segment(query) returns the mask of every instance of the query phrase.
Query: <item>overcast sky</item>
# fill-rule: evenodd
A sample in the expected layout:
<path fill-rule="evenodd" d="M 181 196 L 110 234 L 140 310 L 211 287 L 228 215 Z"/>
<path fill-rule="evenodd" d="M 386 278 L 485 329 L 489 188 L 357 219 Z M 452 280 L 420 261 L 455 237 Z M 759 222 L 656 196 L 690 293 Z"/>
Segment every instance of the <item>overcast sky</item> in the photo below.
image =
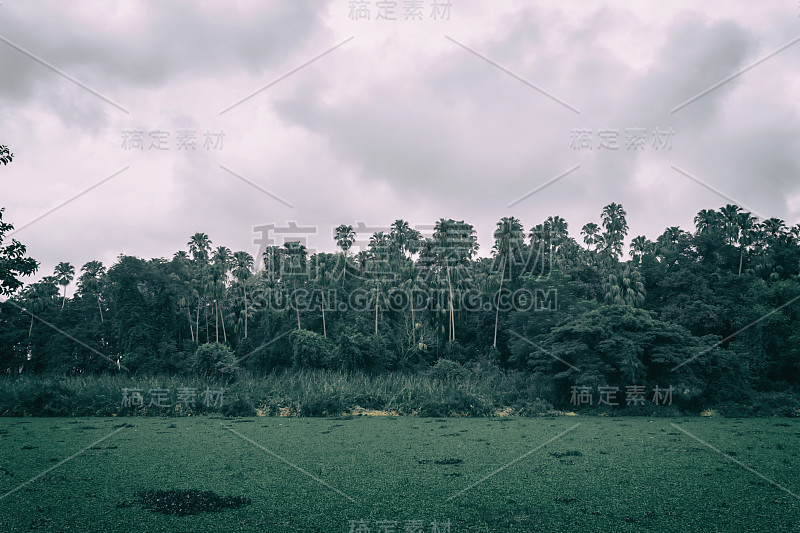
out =
<path fill-rule="evenodd" d="M 565 217 L 575 238 L 585 222 L 599 222 L 603 205 L 620 202 L 627 211 L 631 238 L 642 233 L 653 240 L 669 225 L 693 229 L 692 218 L 702 208 L 716 208 L 733 201 L 764 217 L 778 216 L 790 224 L 800 222 L 800 7 L 795 0 L 745 1 L 560 2 L 454 0 L 436 10 L 425 0 L 417 13 L 406 0 L 396 0 L 393 14 L 371 0 L 354 12 L 350 0 L 261 2 L 31 2 L 4 0 L 0 6 L 0 143 L 11 147 L 15 161 L 0 170 L 4 218 L 20 229 L 15 235 L 42 264 L 39 275 L 50 274 L 59 260 L 79 266 L 94 258 L 110 265 L 120 253 L 149 257 L 171 257 L 196 232 L 206 232 L 215 244 L 256 254 L 255 225 L 317 227 L 318 236 L 308 236 L 309 248 L 333 252 L 332 228 L 341 223 L 381 228 L 399 217 L 424 227 L 442 217 L 468 220 L 477 227 L 482 256 L 491 251 L 493 225 L 503 216 L 516 215 L 528 230 L 551 214 Z"/>

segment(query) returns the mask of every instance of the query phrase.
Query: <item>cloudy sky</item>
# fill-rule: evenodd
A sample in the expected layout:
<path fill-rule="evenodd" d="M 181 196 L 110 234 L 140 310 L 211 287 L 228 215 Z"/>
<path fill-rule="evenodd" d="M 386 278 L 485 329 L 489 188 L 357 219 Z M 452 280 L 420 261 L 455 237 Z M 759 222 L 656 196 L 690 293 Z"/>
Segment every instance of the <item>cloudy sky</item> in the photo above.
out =
<path fill-rule="evenodd" d="M 795 0 L 762 2 L 567 2 L 454 0 L 434 10 L 432 0 L 383 2 L 338 0 L 246 2 L 29 2 L 2 0 L 0 16 L 0 141 L 15 153 L 13 164 L 0 168 L 4 218 L 19 228 L 15 235 L 42 264 L 40 275 L 49 274 L 59 260 L 79 266 L 92 258 L 111 264 L 119 253 L 168 258 L 197 231 L 208 233 L 214 244 L 256 253 L 254 227 L 261 225 L 316 227 L 317 235 L 307 235 L 310 249 L 333 251 L 332 228 L 342 223 L 378 228 L 400 218 L 422 227 L 442 217 L 468 220 L 477 227 L 482 255 L 490 253 L 492 227 L 501 216 L 516 215 L 528 229 L 551 214 L 566 218 L 576 239 L 584 223 L 599 222 L 603 205 L 621 202 L 629 215 L 630 238 L 641 233 L 654 240 L 668 225 L 690 229 L 696 211 L 735 202 L 764 217 L 777 216 L 792 224 L 800 222 L 800 8 Z"/>

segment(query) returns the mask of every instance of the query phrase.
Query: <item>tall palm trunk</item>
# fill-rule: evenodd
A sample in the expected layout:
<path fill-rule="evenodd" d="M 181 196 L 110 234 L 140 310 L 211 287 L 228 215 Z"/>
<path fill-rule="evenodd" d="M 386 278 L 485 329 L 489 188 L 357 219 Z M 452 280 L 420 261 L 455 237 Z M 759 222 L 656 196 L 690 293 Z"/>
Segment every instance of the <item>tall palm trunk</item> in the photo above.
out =
<path fill-rule="evenodd" d="M 222 306 L 220 306 L 220 314 L 221 322 L 223 333 L 223 338 L 224 342 L 227 342 L 227 338 L 225 325 L 225 321 Z"/>
<path fill-rule="evenodd" d="M 194 328 L 191 320 L 191 316 L 189 307 L 187 305 L 187 314 L 188 320 L 190 327 L 190 332 L 191 340 L 196 343 Z"/>
<path fill-rule="evenodd" d="M 506 258 L 504 255 L 503 259 L 503 263 L 501 275 L 500 285 L 498 293 L 496 316 L 495 324 L 494 333 L 493 347 L 496 347 L 499 317 L 500 299 L 502 292 L 506 262 Z"/>
<path fill-rule="evenodd" d="M 247 304 L 246 287 L 243 281 L 242 288 L 243 286 L 244 302 L 244 316 L 245 333 L 244 335 L 246 339 L 247 337 L 248 326 L 247 317 Z"/>
<path fill-rule="evenodd" d="M 64 306 L 66 297 L 66 290 L 67 286 L 65 284 L 64 286 L 64 294 L 63 294 L 61 310 L 63 311 Z"/>
<path fill-rule="evenodd" d="M 379 283 L 377 279 L 376 280 L 376 287 L 375 310 L 375 336 L 379 335 L 378 334 L 378 323 L 379 301 Z"/>
<path fill-rule="evenodd" d="M 101 323 L 105 322 L 104 321 L 102 309 L 100 299 L 98 294 L 97 298 L 98 306 L 100 314 L 101 319 Z"/>
<path fill-rule="evenodd" d="M 302 329 L 301 327 L 299 311 L 299 307 L 297 299 L 297 294 L 296 285 L 293 285 L 294 291 L 294 295 L 296 314 L 298 329 L 298 330 Z"/>
<path fill-rule="evenodd" d="M 215 298 L 214 302 L 215 312 L 215 342 L 218 343 L 219 341 L 219 313 L 217 300 Z"/>
<path fill-rule="evenodd" d="M 447 264 L 447 277 L 449 289 L 449 294 L 450 296 L 449 301 L 450 321 L 449 319 L 450 332 L 448 340 L 453 342 L 455 339 L 454 318 L 453 313 L 453 294 L 452 285 L 451 281 L 450 274 L 449 264 Z"/>
<path fill-rule="evenodd" d="M 740 260 L 739 264 L 738 275 L 740 276 L 742 271 L 743 255 L 743 250 L 744 249 L 740 250 Z"/>
<path fill-rule="evenodd" d="M 325 311 L 325 302 L 324 287 L 321 292 L 322 296 L 322 312 L 323 332 L 324 338 L 328 339 L 327 338 L 326 326 Z"/>
<path fill-rule="evenodd" d="M 209 331 L 209 323 L 207 314 L 208 310 L 208 303 L 206 302 L 204 306 L 204 317 L 205 321 L 206 337 L 206 343 L 208 343 L 210 338 Z"/>
<path fill-rule="evenodd" d="M 413 292 L 412 290 L 412 295 L 410 299 L 409 299 L 411 307 L 412 330 L 412 341 L 414 346 L 417 347 L 416 336 L 416 325 L 414 311 Z"/>
<path fill-rule="evenodd" d="M 195 326 L 196 338 L 195 343 L 196 341 L 199 345 L 199 316 L 200 304 L 200 300 L 198 297 L 198 304 L 196 314 L 196 322 Z"/>
<path fill-rule="evenodd" d="M 29 329 L 29 338 L 32 334 L 32 329 L 34 321 L 34 316 L 35 315 L 31 314 L 31 321 Z"/>

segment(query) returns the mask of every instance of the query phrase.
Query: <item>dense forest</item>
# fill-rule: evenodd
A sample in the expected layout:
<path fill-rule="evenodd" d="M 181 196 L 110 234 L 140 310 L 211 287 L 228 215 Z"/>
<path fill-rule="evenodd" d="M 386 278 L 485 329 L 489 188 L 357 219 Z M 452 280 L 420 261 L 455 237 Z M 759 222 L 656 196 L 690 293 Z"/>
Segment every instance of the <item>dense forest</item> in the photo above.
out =
<path fill-rule="evenodd" d="M 693 232 L 670 226 L 654 242 L 641 235 L 629 241 L 629 259 L 622 257 L 629 228 L 623 206 L 613 203 L 602 209 L 602 225 L 587 223 L 581 228 L 582 243 L 569 236 L 567 220 L 553 215 L 526 231 L 520 219 L 505 216 L 497 223 L 491 257 L 478 257 L 476 231 L 468 222 L 440 218 L 431 237 L 425 238 L 406 221 L 396 220 L 389 231 L 372 234 L 367 249 L 350 254 L 357 235 L 348 224 L 335 229 L 338 253 L 309 253 L 299 241 L 268 247 L 259 270 L 251 254 L 214 245 L 207 234 L 197 233 L 170 258 L 145 259 L 123 255 L 110 267 L 91 260 L 79 268 L 60 262 L 52 274 L 26 286 L 20 279 L 36 272 L 38 264 L 17 240 L 3 244 L 13 225 L 0 219 L 0 290 L 7 298 L 0 306 L 0 367 L 5 375 L 85 375 L 109 373 L 140 375 L 197 375 L 235 379 L 242 371 L 255 376 L 292 369 L 325 369 L 379 373 L 421 371 L 442 360 L 457 365 L 483 364 L 506 371 L 530 373 L 550 382 L 556 401 L 565 401 L 576 386 L 671 386 L 683 400 L 731 401 L 761 392 L 797 393 L 800 380 L 800 292 L 800 224 L 790 228 L 780 219 L 760 220 L 734 204 L 697 213 Z M 3 146 L 4 165 L 14 156 Z"/>
<path fill-rule="evenodd" d="M 308 254 L 299 241 L 268 248 L 257 272 L 251 254 L 213 245 L 207 234 L 197 233 L 171 258 L 144 259 L 122 255 L 109 268 L 94 260 L 77 269 L 69 263 L 59 263 L 52 275 L 25 286 L 17 277 L 33 273 L 36 264 L 16 240 L 2 248 L 3 291 L 9 296 L 0 308 L 0 366 L 5 374 L 95 374 L 99 373 L 235 375 L 244 370 L 256 375 L 294 368 L 358 370 L 370 373 L 422 370 L 444 359 L 464 365 L 478 361 L 507 370 L 530 372 L 552 381 L 556 399 L 564 402 L 573 386 L 674 386 L 683 396 L 729 400 L 760 391 L 796 391 L 800 378 L 800 306 L 792 305 L 800 296 L 800 224 L 790 228 L 776 218 L 761 221 L 734 205 L 698 212 L 693 233 L 671 226 L 653 242 L 640 235 L 630 241 L 630 259 L 622 257 L 628 227 L 624 207 L 612 203 L 602 210 L 602 226 L 590 222 L 582 227 L 583 246 L 568 235 L 568 222 L 554 215 L 527 231 L 519 219 L 507 216 L 497 223 L 491 257 L 478 257 L 475 229 L 464 221 L 439 219 L 432 237 L 424 239 L 403 220 L 394 221 L 391 232 L 372 234 L 368 250 L 349 254 L 356 236 L 350 225 L 336 228 L 336 243 L 342 252 Z M 14 227 L 4 222 L 0 232 L 6 233 Z M 77 277 L 77 287 L 71 295 L 68 289 Z"/>

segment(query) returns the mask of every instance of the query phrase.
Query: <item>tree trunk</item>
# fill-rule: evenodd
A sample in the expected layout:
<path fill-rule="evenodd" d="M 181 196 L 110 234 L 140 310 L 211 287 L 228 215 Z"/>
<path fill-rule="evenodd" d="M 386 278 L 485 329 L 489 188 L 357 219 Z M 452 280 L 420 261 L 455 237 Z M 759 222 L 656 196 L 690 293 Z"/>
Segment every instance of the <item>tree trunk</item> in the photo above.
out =
<path fill-rule="evenodd" d="M 328 339 L 327 338 L 326 326 L 325 311 L 325 304 L 324 291 L 324 287 L 321 291 L 322 297 L 322 314 L 323 328 L 323 332 L 324 338 Z"/>
<path fill-rule="evenodd" d="M 244 314 L 245 334 L 245 338 L 247 338 L 248 324 L 247 319 L 247 302 L 246 291 L 246 287 L 243 282 L 244 304 Z"/>
<path fill-rule="evenodd" d="M 454 322 L 453 309 L 453 296 L 452 285 L 450 275 L 449 263 L 447 266 L 447 276 L 450 296 L 449 300 L 450 322 L 449 321 L 450 328 L 449 341 L 455 340 Z"/>
<path fill-rule="evenodd" d="M 499 314 L 500 300 L 504 278 L 505 269 L 506 263 L 506 259 L 504 255 L 503 262 L 499 291 L 498 292 L 496 315 L 494 334 L 493 347 L 496 347 L 497 337 L 498 324 L 499 320 Z"/>
<path fill-rule="evenodd" d="M 29 338 L 32 334 L 32 329 L 34 321 L 34 316 L 31 312 L 31 323 L 29 329 Z"/>
<path fill-rule="evenodd" d="M 100 312 L 101 322 L 101 323 L 104 322 L 104 321 L 101 304 L 100 301 L 99 294 L 97 297 L 98 307 Z"/>
<path fill-rule="evenodd" d="M 299 311 L 299 307 L 297 299 L 297 293 L 296 286 L 294 286 L 294 295 L 296 314 L 298 329 L 298 330 L 302 329 L 301 327 Z"/>
<path fill-rule="evenodd" d="M 200 300 L 198 297 L 198 304 L 196 314 L 196 322 L 195 326 L 196 338 L 195 342 L 199 345 L 199 314 L 200 304 Z"/>
<path fill-rule="evenodd" d="M 224 342 L 227 342 L 227 338 L 225 325 L 224 320 L 224 316 L 223 311 L 221 306 L 220 308 L 220 315 L 223 332 L 223 336 Z"/>
<path fill-rule="evenodd" d="M 215 312 L 215 342 L 219 344 L 219 335 L 218 337 L 219 329 L 219 316 L 218 303 L 216 299 L 214 300 Z"/>
<path fill-rule="evenodd" d="M 187 305 L 187 316 L 189 320 L 188 320 L 190 327 L 190 334 L 192 342 L 196 342 L 195 336 L 194 333 L 194 328 L 192 323 L 191 322 L 191 315 L 189 309 Z"/>
<path fill-rule="evenodd" d="M 738 275 L 740 276 L 742 271 L 743 255 L 743 250 L 744 249 L 740 250 L 740 260 L 739 264 Z"/>
<path fill-rule="evenodd" d="M 376 278 L 376 289 L 375 310 L 375 336 L 379 335 L 378 334 L 378 314 L 379 306 L 378 308 L 379 288 L 379 284 Z"/>
<path fill-rule="evenodd" d="M 208 343 L 210 338 L 209 331 L 209 324 L 207 315 L 208 307 L 207 301 L 204 306 L 204 317 L 205 321 L 206 337 L 206 343 Z"/>
<path fill-rule="evenodd" d="M 61 310 L 63 311 L 64 306 L 66 297 L 66 290 L 67 286 L 65 284 L 64 289 L 64 294 L 63 294 Z"/>
<path fill-rule="evenodd" d="M 412 339 L 414 347 L 418 346 L 417 345 L 416 338 L 416 325 L 414 311 L 413 292 L 412 290 L 412 295 L 410 299 L 411 308 L 412 330 Z"/>

